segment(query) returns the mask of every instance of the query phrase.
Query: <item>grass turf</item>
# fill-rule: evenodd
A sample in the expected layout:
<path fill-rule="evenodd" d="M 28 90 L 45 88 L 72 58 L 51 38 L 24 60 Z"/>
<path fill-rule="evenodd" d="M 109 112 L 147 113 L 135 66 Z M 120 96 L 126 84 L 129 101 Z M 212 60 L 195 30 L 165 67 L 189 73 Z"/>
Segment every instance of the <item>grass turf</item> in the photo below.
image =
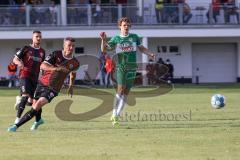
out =
<path fill-rule="evenodd" d="M 51 159 L 67 160 L 74 159 L 78 160 L 81 159 L 92 160 L 129 159 L 146 160 L 144 159 L 179 160 L 237 160 L 240 156 L 240 119 L 239 98 L 240 88 L 239 84 L 225 84 L 221 85 L 176 85 L 172 91 L 167 94 L 159 96 L 143 98 L 136 98 L 136 106 L 126 106 L 121 125 L 117 127 L 112 127 L 110 120 L 110 112 L 98 118 L 87 121 L 63 121 L 58 119 L 55 113 L 55 107 L 57 103 L 64 99 L 70 99 L 63 93 L 43 108 L 43 117 L 45 121 L 44 125 L 40 126 L 38 130 L 33 132 L 29 130 L 33 121 L 27 123 L 23 126 L 15 133 L 7 133 L 7 127 L 15 120 L 15 112 L 13 108 L 18 91 L 14 89 L 1 88 L 0 91 L 0 159 L 9 160 L 18 159 L 33 160 L 42 159 L 46 160 Z M 72 113 L 86 112 L 98 106 L 101 100 L 79 95 L 73 97 L 73 103 L 70 109 Z M 216 93 L 224 94 L 227 100 L 227 105 L 222 109 L 213 109 L 210 104 L 210 97 Z M 114 94 L 112 89 L 101 89 L 107 92 Z M 136 89 L 142 91 L 146 91 L 149 89 Z"/>

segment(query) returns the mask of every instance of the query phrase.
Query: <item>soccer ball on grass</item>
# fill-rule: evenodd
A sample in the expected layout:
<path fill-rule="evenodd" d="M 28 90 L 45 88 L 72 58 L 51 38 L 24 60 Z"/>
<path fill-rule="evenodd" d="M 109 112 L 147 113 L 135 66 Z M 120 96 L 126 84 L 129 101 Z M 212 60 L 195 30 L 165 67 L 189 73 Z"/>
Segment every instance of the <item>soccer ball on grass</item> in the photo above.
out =
<path fill-rule="evenodd" d="M 220 94 L 216 94 L 212 96 L 211 99 L 211 104 L 213 108 L 218 109 L 223 108 L 225 105 L 225 97 L 222 95 Z"/>

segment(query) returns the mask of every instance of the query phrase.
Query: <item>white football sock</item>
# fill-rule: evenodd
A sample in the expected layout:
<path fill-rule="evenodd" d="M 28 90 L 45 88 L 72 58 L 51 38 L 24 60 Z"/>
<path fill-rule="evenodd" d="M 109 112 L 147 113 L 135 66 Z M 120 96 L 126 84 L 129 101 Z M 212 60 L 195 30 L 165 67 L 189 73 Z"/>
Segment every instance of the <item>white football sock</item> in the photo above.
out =
<path fill-rule="evenodd" d="M 20 120 L 20 118 L 16 117 L 14 124 L 17 124 Z"/>
<path fill-rule="evenodd" d="M 116 95 L 114 99 L 113 107 L 113 111 L 112 115 L 115 116 L 117 116 L 117 110 L 120 99 L 121 95 L 117 94 Z"/>
<path fill-rule="evenodd" d="M 117 110 L 117 116 L 121 116 L 120 115 L 125 105 L 125 101 L 126 97 L 125 95 L 122 95 L 120 98 Z"/>

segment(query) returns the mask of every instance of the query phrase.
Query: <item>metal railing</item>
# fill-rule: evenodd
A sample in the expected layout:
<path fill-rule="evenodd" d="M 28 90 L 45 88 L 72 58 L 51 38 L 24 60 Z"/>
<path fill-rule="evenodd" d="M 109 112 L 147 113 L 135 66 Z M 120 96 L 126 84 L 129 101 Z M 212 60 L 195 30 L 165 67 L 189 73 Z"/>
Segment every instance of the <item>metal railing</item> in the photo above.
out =
<path fill-rule="evenodd" d="M 0 6 L 0 27 L 16 27 L 21 26 L 25 27 L 40 26 L 98 26 L 105 25 L 107 26 L 116 25 L 117 21 L 119 17 L 126 16 L 130 18 L 133 24 L 138 25 L 158 25 L 162 24 L 171 25 L 205 25 L 222 24 L 220 25 L 229 24 L 234 24 L 238 25 L 239 23 L 240 12 L 238 7 L 229 5 L 219 5 L 217 11 L 215 6 L 203 4 L 205 5 L 200 4 L 188 5 L 184 4 L 170 5 L 165 6 L 160 10 L 155 10 L 154 6 L 144 6 L 140 8 L 134 5 L 100 5 L 102 6 L 94 5 L 84 5 L 72 6 L 68 5 L 66 9 L 66 24 L 63 24 L 63 13 L 60 6 L 48 6 L 44 5 L 34 6 L 29 5 L 23 6 Z"/>

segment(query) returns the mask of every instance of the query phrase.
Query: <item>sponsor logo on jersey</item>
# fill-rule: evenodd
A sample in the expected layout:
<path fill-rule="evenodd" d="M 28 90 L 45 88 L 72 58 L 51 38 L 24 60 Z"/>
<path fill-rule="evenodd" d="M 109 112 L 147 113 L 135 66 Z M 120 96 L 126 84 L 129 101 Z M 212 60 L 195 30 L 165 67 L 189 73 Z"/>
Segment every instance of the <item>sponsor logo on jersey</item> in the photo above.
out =
<path fill-rule="evenodd" d="M 70 64 L 69 67 L 70 70 L 73 70 L 73 66 L 74 68 L 73 64 Z"/>
<path fill-rule="evenodd" d="M 122 50 L 122 52 L 130 52 L 134 51 L 134 46 L 129 43 L 123 43 L 119 45 L 120 50 Z"/>
<path fill-rule="evenodd" d="M 51 56 L 48 56 L 44 59 L 47 61 L 51 59 Z"/>
<path fill-rule="evenodd" d="M 54 97 L 54 93 L 52 92 L 50 92 L 50 96 L 51 98 Z"/>
<path fill-rule="evenodd" d="M 30 57 L 33 61 L 40 62 L 42 61 L 42 58 L 31 56 Z"/>
<path fill-rule="evenodd" d="M 16 55 L 18 55 L 22 52 L 21 51 L 22 50 L 17 51 Z"/>
<path fill-rule="evenodd" d="M 43 57 L 44 55 L 44 53 L 42 52 L 40 52 L 40 56 Z"/>
<path fill-rule="evenodd" d="M 21 88 L 22 92 L 23 92 L 27 91 L 25 90 L 25 86 L 22 86 Z"/>

